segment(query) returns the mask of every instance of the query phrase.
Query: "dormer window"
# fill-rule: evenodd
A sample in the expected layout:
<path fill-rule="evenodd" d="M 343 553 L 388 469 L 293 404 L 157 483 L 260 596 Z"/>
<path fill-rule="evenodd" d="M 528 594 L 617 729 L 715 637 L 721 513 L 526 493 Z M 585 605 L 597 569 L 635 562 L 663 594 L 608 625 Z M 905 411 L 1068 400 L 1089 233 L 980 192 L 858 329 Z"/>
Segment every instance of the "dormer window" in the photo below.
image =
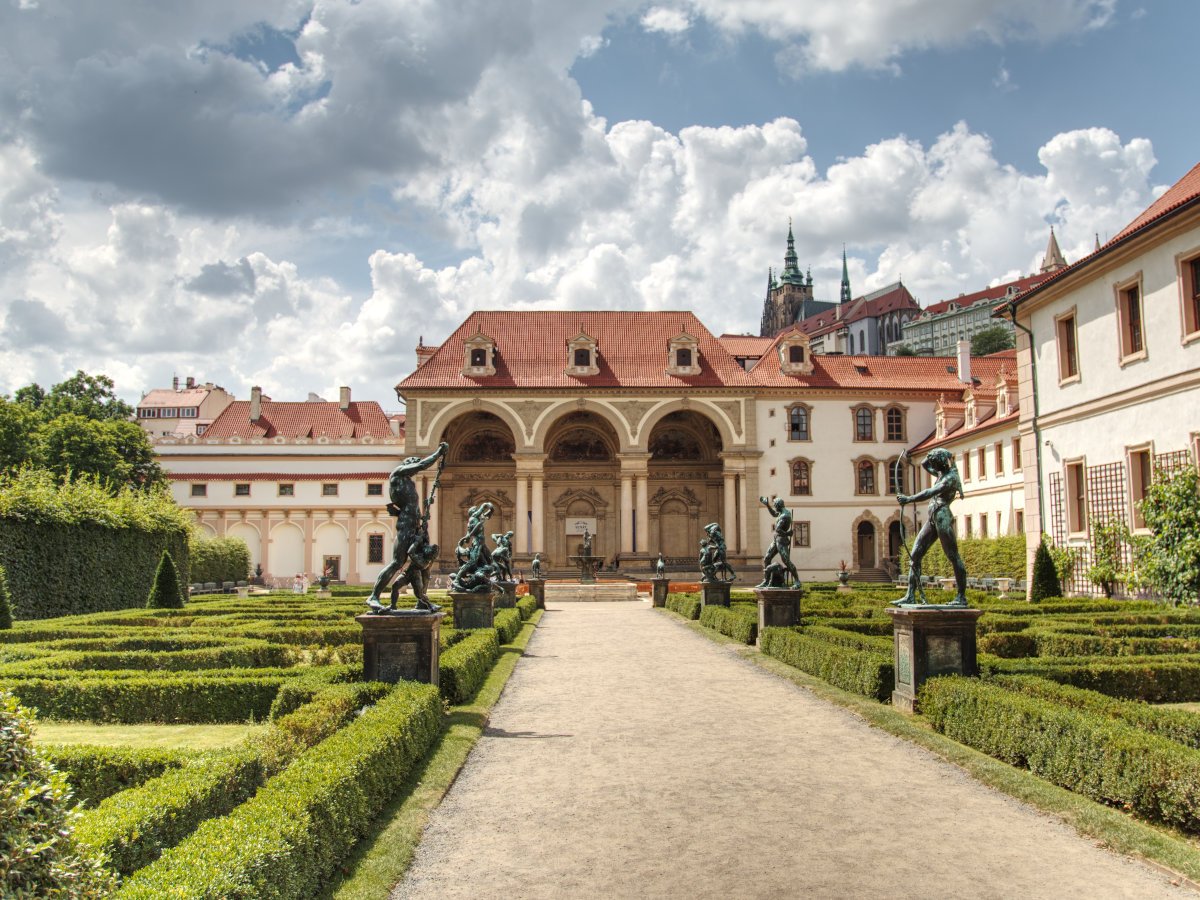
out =
<path fill-rule="evenodd" d="M 495 359 L 496 349 L 494 340 L 480 331 L 478 331 L 464 342 L 464 366 L 462 374 L 467 377 L 484 377 L 496 374 L 495 365 Z"/>
<path fill-rule="evenodd" d="M 781 372 L 788 375 L 804 375 L 811 374 L 813 370 L 812 356 L 808 336 L 797 330 L 789 333 L 781 339 L 778 346 Z"/>
<path fill-rule="evenodd" d="M 566 368 L 566 374 L 577 377 L 590 376 L 599 374 L 598 361 L 598 345 L 597 340 L 581 329 L 577 335 L 568 341 L 568 364 Z"/>
<path fill-rule="evenodd" d="M 669 344 L 667 374 L 675 376 L 692 376 L 700 374 L 698 340 L 686 332 L 682 332 L 672 338 Z"/>

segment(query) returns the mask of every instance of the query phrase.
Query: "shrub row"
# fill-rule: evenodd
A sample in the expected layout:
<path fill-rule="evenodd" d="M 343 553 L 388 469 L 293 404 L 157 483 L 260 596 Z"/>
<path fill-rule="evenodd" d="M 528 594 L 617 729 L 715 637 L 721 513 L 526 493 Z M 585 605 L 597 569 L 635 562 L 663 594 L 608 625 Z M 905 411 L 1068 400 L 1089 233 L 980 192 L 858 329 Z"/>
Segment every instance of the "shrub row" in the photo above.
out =
<path fill-rule="evenodd" d="M 510 643 L 517 637 L 523 625 L 523 621 L 520 612 L 514 608 L 495 610 L 494 619 L 494 628 L 498 633 L 500 644 L 506 644 Z"/>
<path fill-rule="evenodd" d="M 757 609 L 752 609 L 748 615 L 744 607 L 726 608 L 714 605 L 704 607 L 700 613 L 699 620 L 702 625 L 715 630 L 745 644 L 754 644 L 757 637 Z"/>
<path fill-rule="evenodd" d="M 527 621 L 533 616 L 537 609 L 537 602 L 534 597 L 527 595 L 517 599 L 516 606 L 523 621 Z"/>
<path fill-rule="evenodd" d="M 471 630 L 466 637 L 439 656 L 439 686 L 441 694 L 451 704 L 465 703 L 473 696 L 485 679 L 499 653 L 499 635 L 497 629 Z"/>
<path fill-rule="evenodd" d="M 237 582 L 248 578 L 250 570 L 250 551 L 245 541 L 236 537 L 222 537 L 204 538 L 193 532 L 189 543 L 190 551 L 190 581 L 199 583 L 212 582 L 219 584 L 228 581 Z"/>
<path fill-rule="evenodd" d="M 1200 701 L 1200 659 L 1192 657 L 1088 658 L 1038 658 L 1005 660 L 980 656 L 981 671 L 997 674 L 1031 674 L 1069 685 L 1094 691 L 1114 697 L 1158 703 Z"/>
<path fill-rule="evenodd" d="M 190 671 L 233 668 L 248 669 L 289 667 L 297 661 L 297 652 L 290 646 L 259 641 L 231 639 L 227 645 L 215 647 L 169 652 L 144 650 L 107 652 L 63 651 L 23 662 L 0 665 L 0 678 L 45 676 L 45 670 L 87 670 Z"/>
<path fill-rule="evenodd" d="M 692 593 L 682 593 L 680 594 L 669 594 L 666 603 L 666 608 L 688 619 L 697 620 L 703 605 L 699 595 Z"/>
<path fill-rule="evenodd" d="M 172 748 L 83 745 L 38 745 L 38 751 L 66 776 L 73 790 L 75 800 L 91 806 L 119 792 L 135 787 L 172 769 L 180 767 L 193 759 L 196 754 L 190 751 Z"/>
<path fill-rule="evenodd" d="M 1200 648 L 1200 640 L 1193 638 L 1177 638 L 1105 637 L 1097 635 L 1064 633 L 1056 631 L 1039 629 L 1034 633 L 1038 656 L 1133 656 L 1196 653 Z"/>
<path fill-rule="evenodd" d="M 1108 717 L 1038 697 L 1022 695 L 995 684 L 960 678 L 935 678 L 925 683 L 920 694 L 921 709 L 935 728 L 951 738 L 1085 796 L 1191 832 L 1200 832 L 1200 752 Z"/>
<path fill-rule="evenodd" d="M 309 897 L 340 863 L 351 846 L 369 829 L 376 815 L 392 797 L 439 732 L 441 724 L 441 699 L 430 686 L 404 684 L 345 728 L 303 754 L 231 814 L 204 822 L 191 836 L 127 881 L 117 896 L 129 898 L 221 898 L 225 900 Z"/>
<path fill-rule="evenodd" d="M 840 629 L 817 625 L 805 626 L 800 629 L 801 633 L 814 637 L 839 646 L 847 647 L 851 649 L 890 655 L 893 651 L 894 641 L 890 635 L 886 637 L 860 634 L 846 631 Z"/>
<path fill-rule="evenodd" d="M 842 647 L 814 637 L 784 628 L 766 628 L 759 637 L 762 652 L 845 690 L 884 701 L 890 698 L 894 680 L 894 667 L 891 655 Z"/>

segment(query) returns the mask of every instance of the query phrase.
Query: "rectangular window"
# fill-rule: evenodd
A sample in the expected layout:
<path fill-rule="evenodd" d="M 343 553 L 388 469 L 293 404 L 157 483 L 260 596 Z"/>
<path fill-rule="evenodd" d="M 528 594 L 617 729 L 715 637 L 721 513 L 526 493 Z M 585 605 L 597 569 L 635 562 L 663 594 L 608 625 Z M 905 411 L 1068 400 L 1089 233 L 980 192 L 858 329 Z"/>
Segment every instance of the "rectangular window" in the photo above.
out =
<path fill-rule="evenodd" d="M 383 562 L 384 558 L 384 535 L 378 533 L 368 534 L 368 563 L 373 564 L 379 564 Z"/>
<path fill-rule="evenodd" d="M 971 479 L 971 455 L 969 450 L 962 453 L 962 471 L 961 473 L 963 481 L 967 481 Z"/>
<path fill-rule="evenodd" d="M 973 538 L 973 519 L 971 515 L 966 515 L 963 517 L 964 525 L 965 538 Z"/>
<path fill-rule="evenodd" d="M 809 410 L 804 407 L 794 407 L 789 410 L 789 440 L 796 441 L 809 441 Z"/>
<path fill-rule="evenodd" d="M 193 497 L 207 497 L 207 484 L 203 483 L 193 483 L 191 486 L 190 495 Z"/>
<path fill-rule="evenodd" d="M 1085 534 L 1088 526 L 1086 504 L 1087 499 L 1086 490 L 1086 476 L 1084 464 L 1080 461 L 1066 463 L 1067 511 L 1068 531 L 1072 534 Z"/>
<path fill-rule="evenodd" d="M 1118 290 L 1118 314 L 1120 333 L 1121 355 L 1122 360 L 1143 355 L 1145 351 L 1140 283 L 1135 283 Z"/>
<path fill-rule="evenodd" d="M 988 538 L 988 517 L 986 513 L 980 513 L 979 518 L 980 538 Z"/>
<path fill-rule="evenodd" d="M 1200 256 L 1181 261 L 1181 269 L 1180 273 L 1183 329 L 1185 339 L 1200 337 Z"/>
<path fill-rule="evenodd" d="M 1019 435 L 1012 438 L 1012 467 L 1014 472 L 1021 471 L 1023 467 L 1021 457 L 1021 440 Z"/>
<path fill-rule="evenodd" d="M 181 411 L 181 417 L 194 418 L 198 417 L 198 408 L 193 407 L 191 408 L 183 408 Z"/>
<path fill-rule="evenodd" d="M 1152 481 L 1152 458 L 1149 448 L 1129 452 L 1129 480 L 1131 492 L 1131 519 L 1135 529 L 1142 529 L 1146 528 L 1145 520 L 1140 508 L 1141 501 L 1145 499 Z"/>
<path fill-rule="evenodd" d="M 676 351 L 676 368 L 690 368 L 692 364 L 692 351 L 688 348 L 678 348 Z"/>
<path fill-rule="evenodd" d="M 995 471 L 998 476 L 1004 474 L 1003 443 L 997 441 L 994 445 L 994 463 Z"/>
<path fill-rule="evenodd" d="M 1023 510 L 1017 510 L 1014 512 L 1015 520 L 1015 533 L 1020 534 L 1024 534 L 1024 515 Z"/>
<path fill-rule="evenodd" d="M 590 349 L 576 349 L 573 354 L 574 364 L 575 368 L 588 368 L 591 366 L 590 353 Z"/>
<path fill-rule="evenodd" d="M 482 348 L 473 348 L 470 352 L 470 365 L 477 368 L 486 367 L 487 363 L 486 358 L 486 349 Z"/>
<path fill-rule="evenodd" d="M 157 417 L 157 410 L 152 408 L 143 408 L 138 411 L 139 418 L 153 418 Z"/>
<path fill-rule="evenodd" d="M 294 496 L 294 483 L 280 483 L 278 486 L 278 496 L 285 497 L 289 497 Z"/>
<path fill-rule="evenodd" d="M 235 483 L 235 496 L 250 496 L 250 483 Z"/>
<path fill-rule="evenodd" d="M 1074 311 L 1056 320 L 1056 333 L 1059 368 L 1059 379 L 1061 383 L 1079 377 L 1079 370 L 1076 340 L 1076 324 Z"/>
<path fill-rule="evenodd" d="M 985 480 L 987 476 L 986 465 L 986 449 L 981 447 L 976 451 L 977 455 L 978 474 L 979 480 Z"/>
<path fill-rule="evenodd" d="M 873 431 L 874 411 L 868 408 L 861 408 L 855 411 L 855 439 L 858 441 L 873 441 Z"/>
<path fill-rule="evenodd" d="M 327 483 L 322 485 L 322 496 L 327 497 L 334 497 L 338 496 L 338 484 L 334 483 Z"/>
<path fill-rule="evenodd" d="M 202 436 L 206 431 L 208 426 L 205 424 L 197 424 L 195 427 L 195 432 L 197 436 Z"/>
<path fill-rule="evenodd" d="M 810 546 L 810 521 L 794 521 L 794 546 L 806 548 Z"/>
<path fill-rule="evenodd" d="M 177 417 L 177 408 L 163 408 L 159 410 L 158 418 L 173 418 Z"/>
<path fill-rule="evenodd" d="M 368 483 L 367 486 L 366 492 L 368 496 L 382 496 L 383 491 L 383 487 L 382 483 Z"/>

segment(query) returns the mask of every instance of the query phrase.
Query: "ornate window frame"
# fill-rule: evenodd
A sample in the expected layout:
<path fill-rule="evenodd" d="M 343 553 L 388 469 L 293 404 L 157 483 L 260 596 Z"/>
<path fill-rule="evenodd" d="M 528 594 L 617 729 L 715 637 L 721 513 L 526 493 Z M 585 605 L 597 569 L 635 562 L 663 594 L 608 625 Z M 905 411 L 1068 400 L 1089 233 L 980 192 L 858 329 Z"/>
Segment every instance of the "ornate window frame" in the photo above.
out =
<path fill-rule="evenodd" d="M 598 341 L 581 329 L 576 336 L 567 341 L 567 365 L 565 369 L 565 374 L 577 377 L 595 376 L 599 374 L 598 359 Z M 576 350 L 589 350 L 589 366 L 579 366 L 575 364 Z"/>
<path fill-rule="evenodd" d="M 812 443 L 813 409 L 811 405 L 801 402 L 794 402 L 785 407 L 787 413 L 785 426 L 788 442 Z M 792 416 L 794 410 L 804 410 L 806 422 L 806 437 L 792 437 Z"/>
<path fill-rule="evenodd" d="M 480 330 L 464 341 L 464 359 L 462 373 L 465 377 L 484 377 L 496 375 L 494 361 L 496 349 L 495 340 L 485 334 Z M 484 365 L 473 365 L 473 351 L 482 351 L 485 355 Z"/>
<path fill-rule="evenodd" d="M 904 405 L 892 403 L 886 407 L 883 414 L 884 434 L 884 438 L 885 442 L 894 442 L 907 443 L 907 416 L 908 408 Z M 898 413 L 900 418 L 899 437 L 894 438 L 890 436 L 890 430 L 889 416 L 894 412 Z"/>
<path fill-rule="evenodd" d="M 698 339 L 684 331 L 669 341 L 668 363 L 665 374 L 680 377 L 700 375 L 701 369 L 699 362 L 699 344 Z M 686 366 L 678 365 L 678 353 L 681 349 L 690 351 L 691 364 Z"/>
<path fill-rule="evenodd" d="M 852 460 L 853 483 L 855 496 L 879 496 L 878 460 L 868 456 L 862 456 Z M 869 463 L 871 470 L 871 490 L 863 490 L 860 471 L 865 470 Z"/>
<path fill-rule="evenodd" d="M 812 352 L 808 336 L 799 330 L 794 329 L 779 340 L 777 350 L 781 373 L 787 375 L 805 375 L 812 374 L 813 370 Z M 799 348 L 801 359 L 798 363 L 791 360 L 793 347 Z"/>
<path fill-rule="evenodd" d="M 812 496 L 812 492 L 814 461 L 806 457 L 794 457 L 788 461 L 788 478 L 789 496 Z M 807 491 L 796 491 L 795 467 L 800 464 L 807 466 Z"/>
<path fill-rule="evenodd" d="M 861 403 L 850 408 L 853 442 L 858 443 L 876 443 L 875 415 L 876 409 L 869 404 Z M 860 436 L 859 427 L 859 413 L 866 410 L 870 415 L 869 435 L 865 438 Z"/>

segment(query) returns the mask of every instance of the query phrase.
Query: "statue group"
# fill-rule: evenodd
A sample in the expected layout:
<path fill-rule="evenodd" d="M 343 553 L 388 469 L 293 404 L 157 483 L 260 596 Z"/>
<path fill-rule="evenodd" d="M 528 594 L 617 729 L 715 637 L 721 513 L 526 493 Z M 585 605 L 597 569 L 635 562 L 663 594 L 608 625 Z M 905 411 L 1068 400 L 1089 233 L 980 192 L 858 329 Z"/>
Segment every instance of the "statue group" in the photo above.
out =
<path fill-rule="evenodd" d="M 763 558 L 763 576 L 758 588 L 800 588 L 800 579 L 796 568 L 791 559 L 791 549 L 793 537 L 793 517 L 782 498 L 776 498 L 772 501 L 760 496 L 760 502 L 768 511 L 774 520 L 772 542 Z"/>
<path fill-rule="evenodd" d="M 708 537 L 700 541 L 699 567 L 701 572 L 701 583 L 731 582 L 736 579 L 736 574 L 728 562 L 726 542 L 718 523 L 709 523 L 704 529 Z"/>

